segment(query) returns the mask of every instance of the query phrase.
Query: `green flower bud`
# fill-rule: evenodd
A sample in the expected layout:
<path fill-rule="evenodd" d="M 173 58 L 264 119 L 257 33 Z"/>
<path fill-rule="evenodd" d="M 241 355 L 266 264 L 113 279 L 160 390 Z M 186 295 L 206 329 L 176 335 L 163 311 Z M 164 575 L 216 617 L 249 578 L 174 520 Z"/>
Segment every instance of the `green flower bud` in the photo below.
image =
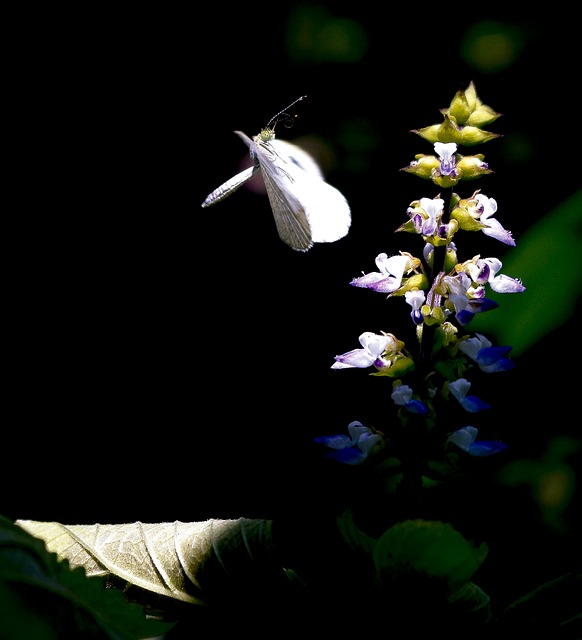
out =
<path fill-rule="evenodd" d="M 446 316 L 444 308 L 440 306 L 431 309 L 430 307 L 427 308 L 425 314 L 425 305 L 421 308 L 424 318 L 424 322 L 429 326 L 436 325 L 440 325 L 446 320 Z"/>
<path fill-rule="evenodd" d="M 497 134 L 483 130 L 475 126 L 466 126 L 461 129 L 461 144 L 468 146 L 473 146 L 502 136 L 501 134 Z"/>
<path fill-rule="evenodd" d="M 456 220 L 458 223 L 460 228 L 465 231 L 479 231 L 486 226 L 473 216 L 472 213 L 475 210 L 475 206 L 468 209 L 463 206 L 456 206 L 451 213 L 451 218 Z"/>
<path fill-rule="evenodd" d="M 475 84 L 471 81 L 470 86 L 465 90 L 465 95 L 471 111 L 469 119 L 464 123 L 475 126 L 485 126 L 495 121 L 501 114 L 497 113 L 490 107 L 482 103 L 477 94 Z"/>
<path fill-rule="evenodd" d="M 395 378 L 399 378 L 404 376 L 414 371 L 415 367 L 415 363 L 413 359 L 409 357 L 405 356 L 401 356 L 396 359 L 392 367 L 388 368 L 387 375 L 390 377 Z"/>
<path fill-rule="evenodd" d="M 411 173 L 425 179 L 430 179 L 434 170 L 440 166 L 440 161 L 434 156 L 430 156 L 422 154 L 415 155 L 415 160 L 411 162 L 408 166 L 401 169 L 403 171 Z"/>
<path fill-rule="evenodd" d="M 432 143 L 437 142 L 449 143 L 454 142 L 458 144 L 462 144 L 462 129 L 458 126 L 454 120 L 447 115 L 446 114 L 443 123 L 439 125 L 434 125 L 417 130 L 411 131 Z"/>
<path fill-rule="evenodd" d="M 454 118 L 459 125 L 463 126 L 472 114 L 472 108 L 468 101 L 465 91 L 459 89 L 451 102 L 448 110 L 440 110 L 443 114 Z"/>
<path fill-rule="evenodd" d="M 438 131 L 441 125 L 436 124 L 417 130 L 412 130 L 411 132 L 416 134 L 420 136 L 429 142 L 433 143 L 439 140 Z"/>
<path fill-rule="evenodd" d="M 471 156 L 463 156 L 457 163 L 457 167 L 462 179 L 467 180 L 475 179 L 480 176 L 493 173 L 493 171 L 489 169 L 487 164 L 483 160 L 484 156 L 481 154 Z"/>
<path fill-rule="evenodd" d="M 463 176 L 459 173 L 458 175 L 444 175 L 438 174 L 431 177 L 433 183 L 443 188 L 449 188 L 455 186 Z"/>
<path fill-rule="evenodd" d="M 391 296 L 402 296 L 406 292 L 410 290 L 416 289 L 425 290 L 429 288 L 429 282 L 427 276 L 422 273 L 420 274 L 415 274 L 408 278 L 404 279 L 402 285 L 398 290 L 391 294 Z"/>
<path fill-rule="evenodd" d="M 450 104 L 448 109 L 440 110 L 443 114 L 454 118 L 458 125 L 463 127 L 468 126 L 472 126 L 480 128 L 494 122 L 501 114 L 497 113 L 490 107 L 482 103 L 477 95 L 475 86 L 472 81 L 466 91 L 458 91 Z"/>
<path fill-rule="evenodd" d="M 486 105 L 482 105 L 481 107 L 473 112 L 467 120 L 466 125 L 469 125 L 479 127 L 486 126 L 494 121 L 502 115 L 502 114 L 496 112 L 492 109 Z"/>
<path fill-rule="evenodd" d="M 417 233 L 417 231 L 412 220 L 408 220 L 407 222 L 399 226 L 395 231 L 396 232 L 402 232 Z"/>
<path fill-rule="evenodd" d="M 457 263 L 458 259 L 455 249 L 449 247 L 446 252 L 444 265 L 445 271 L 452 271 Z"/>

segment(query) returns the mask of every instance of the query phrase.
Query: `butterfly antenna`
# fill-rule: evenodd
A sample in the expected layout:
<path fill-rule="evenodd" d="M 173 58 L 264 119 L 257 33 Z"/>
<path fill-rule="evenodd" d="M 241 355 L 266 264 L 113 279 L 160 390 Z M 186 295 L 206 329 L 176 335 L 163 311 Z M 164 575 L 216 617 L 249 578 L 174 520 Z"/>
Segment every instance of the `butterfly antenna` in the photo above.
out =
<path fill-rule="evenodd" d="M 308 97 L 305 95 L 298 98 L 274 116 L 271 119 L 268 123 L 266 128 L 274 129 L 279 120 L 283 118 L 286 122 L 285 126 L 289 128 L 293 125 L 294 118 L 298 116 L 287 113 L 288 108 L 289 109 L 297 103 L 303 100 Z"/>

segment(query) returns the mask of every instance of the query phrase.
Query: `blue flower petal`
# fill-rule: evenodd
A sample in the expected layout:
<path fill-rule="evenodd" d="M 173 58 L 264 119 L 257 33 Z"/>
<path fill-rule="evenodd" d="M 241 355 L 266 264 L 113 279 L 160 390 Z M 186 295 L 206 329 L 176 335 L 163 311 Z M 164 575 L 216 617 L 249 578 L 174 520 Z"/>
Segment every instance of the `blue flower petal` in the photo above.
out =
<path fill-rule="evenodd" d="M 346 435 L 340 434 L 342 435 L 332 435 L 322 436 L 314 438 L 315 442 L 326 446 L 333 449 L 344 449 L 353 446 L 353 442 L 351 438 Z"/>
<path fill-rule="evenodd" d="M 493 441 L 487 441 L 483 440 L 474 442 L 468 449 L 467 451 L 470 455 L 478 457 L 483 457 L 491 455 L 507 449 L 507 445 L 501 442 Z"/>
<path fill-rule="evenodd" d="M 493 310 L 499 307 L 499 303 L 487 298 L 483 298 L 478 301 L 477 307 L 473 309 L 476 313 L 479 312 L 484 312 L 488 311 Z"/>
<path fill-rule="evenodd" d="M 475 396 L 467 396 L 460 401 L 461 406 L 467 411 L 471 413 L 476 413 L 491 408 L 490 405 Z"/>
<path fill-rule="evenodd" d="M 367 454 L 361 451 L 358 447 L 351 447 L 333 451 L 327 454 L 325 457 L 333 459 L 344 464 L 355 465 L 361 464 L 367 458 Z"/>
<path fill-rule="evenodd" d="M 459 310 L 455 315 L 458 322 L 463 326 L 467 324 L 474 318 L 475 314 L 469 311 L 465 310 Z"/>
<path fill-rule="evenodd" d="M 489 347 L 485 347 L 479 350 L 476 359 L 477 363 L 481 365 L 490 365 L 495 363 L 500 360 L 512 350 L 512 346 L 491 346 Z"/>
<path fill-rule="evenodd" d="M 412 413 L 420 415 L 425 415 L 428 413 L 428 409 L 426 405 L 422 402 L 415 399 L 413 399 L 408 402 L 405 405 L 406 410 Z"/>

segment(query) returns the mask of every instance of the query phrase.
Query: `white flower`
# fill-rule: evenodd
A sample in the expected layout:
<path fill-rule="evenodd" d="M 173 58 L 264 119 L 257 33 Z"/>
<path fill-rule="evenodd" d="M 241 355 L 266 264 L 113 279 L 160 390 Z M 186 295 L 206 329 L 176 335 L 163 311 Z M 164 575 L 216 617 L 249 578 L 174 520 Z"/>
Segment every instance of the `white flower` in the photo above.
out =
<path fill-rule="evenodd" d="M 498 220 L 491 217 L 497 212 L 497 204 L 496 200 L 479 193 L 475 197 L 479 204 L 483 209 L 479 219 L 482 223 L 488 226 L 482 229 L 483 233 L 504 243 L 511 246 L 515 246 L 515 242 L 510 231 L 505 230 Z"/>
<path fill-rule="evenodd" d="M 351 285 L 363 288 L 369 288 L 378 292 L 391 293 L 400 288 L 403 276 L 405 272 L 410 266 L 411 262 L 409 257 L 404 255 L 397 255 L 389 257 L 386 253 L 381 253 L 376 257 L 375 261 L 379 271 L 370 273 L 354 279 L 350 282 Z"/>
<path fill-rule="evenodd" d="M 454 432 L 448 437 L 447 442 L 454 444 L 462 450 L 471 455 L 479 457 L 484 457 L 504 450 L 508 447 L 504 443 L 496 441 L 476 441 L 478 430 L 472 426 L 468 426 Z"/>
<path fill-rule="evenodd" d="M 357 421 L 353 421 L 348 426 L 349 436 L 343 434 L 317 437 L 314 441 L 334 450 L 326 456 L 332 458 L 340 462 L 347 464 L 354 465 L 362 463 L 372 452 L 377 445 L 382 442 L 382 435 L 374 432 L 372 429 L 363 426 L 361 422 Z"/>
<path fill-rule="evenodd" d="M 472 413 L 476 413 L 485 409 L 489 409 L 491 406 L 484 402 L 475 396 L 467 396 L 471 383 L 464 378 L 460 378 L 449 383 L 448 388 L 451 393 L 465 410 Z"/>
<path fill-rule="evenodd" d="M 381 335 L 370 332 L 364 332 L 359 337 L 359 341 L 363 348 L 350 351 L 343 354 L 335 356 L 335 363 L 330 367 L 333 369 L 356 368 L 366 368 L 375 364 L 382 365 L 382 355 L 387 349 L 389 345 L 394 344 L 394 338 L 389 335 Z"/>

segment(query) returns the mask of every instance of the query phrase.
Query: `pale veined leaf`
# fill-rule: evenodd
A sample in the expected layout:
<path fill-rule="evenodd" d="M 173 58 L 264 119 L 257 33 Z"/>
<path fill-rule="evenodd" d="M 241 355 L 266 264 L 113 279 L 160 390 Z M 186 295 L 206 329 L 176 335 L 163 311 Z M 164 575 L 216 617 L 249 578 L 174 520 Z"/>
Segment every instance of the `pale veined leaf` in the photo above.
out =
<path fill-rule="evenodd" d="M 258 574 L 276 576 L 283 572 L 274 559 L 270 520 L 240 518 L 236 520 L 211 519 L 206 521 L 186 523 L 178 521 L 152 524 L 137 522 L 125 524 L 66 525 L 54 522 L 19 520 L 15 523 L 45 543 L 47 550 L 68 561 L 72 568 L 83 567 L 88 577 L 97 576 L 105 577 L 114 576 L 126 583 L 153 593 L 187 603 L 203 605 L 207 604 L 207 591 L 219 591 L 234 575 L 241 584 Z"/>
<path fill-rule="evenodd" d="M 271 123 L 283 114 L 289 116 L 282 111 L 257 135 L 251 139 L 241 131 L 234 131 L 249 148 L 253 165 L 234 176 L 209 194 L 201 205 L 207 208 L 229 196 L 259 171 L 262 175 L 278 233 L 282 241 L 295 250 L 305 252 L 316 243 L 334 242 L 346 236 L 351 225 L 351 210 L 343 194 L 325 181 L 318 164 L 305 150 L 289 142 L 275 139 L 275 130 Z"/>

